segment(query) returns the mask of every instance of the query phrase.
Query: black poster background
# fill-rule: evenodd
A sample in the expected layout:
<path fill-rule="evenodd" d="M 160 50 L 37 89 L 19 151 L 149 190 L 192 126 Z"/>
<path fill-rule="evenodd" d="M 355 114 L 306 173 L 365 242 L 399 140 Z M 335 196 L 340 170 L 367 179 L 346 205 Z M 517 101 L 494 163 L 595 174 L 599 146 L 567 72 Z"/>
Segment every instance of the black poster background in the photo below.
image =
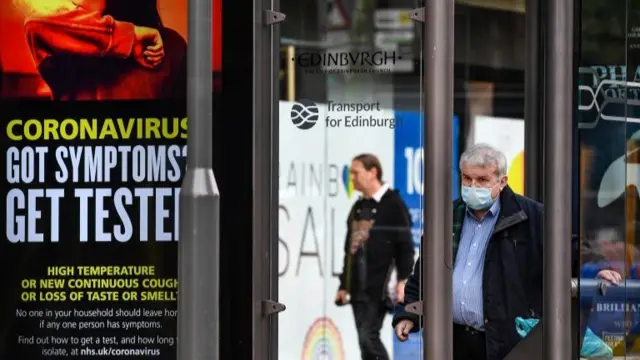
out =
<path fill-rule="evenodd" d="M 14 119 L 35 119 L 96 118 L 99 122 L 106 118 L 122 118 L 126 121 L 134 117 L 171 118 L 185 118 L 185 101 L 50 102 L 46 101 L 6 101 L 0 102 L 0 120 L 3 124 L 0 143 L 2 150 L 0 167 L 3 171 L 2 188 L 6 205 L 1 207 L 5 236 L 0 246 L 0 272 L 2 280 L 2 302 L 0 322 L 0 359 L 44 359 L 58 356 L 45 356 L 42 349 L 65 349 L 69 357 L 76 348 L 75 357 L 82 358 L 99 357 L 109 359 L 134 357 L 139 358 L 176 359 L 175 337 L 177 332 L 175 317 L 166 315 L 164 310 L 176 310 L 176 301 L 88 301 L 86 294 L 82 301 L 69 301 L 69 288 L 47 291 L 67 291 L 67 301 L 44 301 L 24 302 L 20 300 L 23 291 L 42 293 L 43 289 L 24 290 L 20 285 L 24 279 L 80 279 L 77 269 L 74 276 L 47 276 L 47 268 L 55 266 L 155 266 L 155 275 L 137 278 L 177 279 L 177 242 L 156 242 L 154 238 L 155 221 L 155 198 L 149 199 L 149 217 L 142 222 L 148 224 L 149 242 L 139 242 L 139 214 L 136 201 L 128 208 L 133 224 L 133 237 L 127 242 L 95 242 L 92 233 L 94 226 L 93 201 L 89 201 L 89 242 L 79 242 L 79 201 L 73 195 L 74 188 L 180 188 L 180 182 L 170 182 L 120 183 L 119 175 L 120 162 L 109 183 L 57 183 L 55 176 L 57 166 L 55 151 L 58 146 L 92 146 L 107 145 L 124 146 L 145 145 L 186 146 L 186 139 L 160 140 L 121 140 L 107 138 L 103 140 L 65 140 L 10 141 L 7 135 L 7 123 Z M 36 202 L 41 214 L 36 230 L 44 234 L 44 243 L 10 243 L 7 237 L 7 223 L 12 217 L 6 206 L 7 193 L 12 187 L 24 190 L 65 188 L 65 197 L 60 203 L 60 239 L 58 243 L 49 243 L 51 211 L 45 200 Z M 12 146 L 22 148 L 26 146 L 46 146 L 49 152 L 46 156 L 46 180 L 44 184 L 8 184 L 7 179 L 7 149 Z M 110 328 L 96 329 L 40 329 L 41 320 L 62 323 L 66 321 L 78 324 L 84 321 L 102 322 L 109 321 L 127 322 L 132 321 L 158 322 L 159 328 L 119 329 Z M 91 310 L 100 309 L 125 309 L 162 310 L 162 317 L 143 315 L 128 318 L 102 317 L 85 318 L 74 316 L 73 309 Z M 120 224 L 112 203 L 105 200 L 105 207 L 110 213 L 104 224 L 105 231 L 113 231 L 113 225 Z M 174 226 L 173 200 L 167 198 L 164 204 L 170 215 L 164 225 L 165 231 L 172 231 Z M 18 336 L 47 339 L 48 344 L 19 344 Z M 46 311 L 71 310 L 71 317 L 59 319 L 48 317 Z M 52 344 L 51 337 L 66 338 L 67 344 Z M 159 338 L 173 339 L 172 346 L 158 343 Z M 124 276 L 89 276 L 88 278 L 136 278 Z M 121 344 L 122 338 L 135 338 L 135 344 Z M 154 343 L 141 344 L 138 337 L 153 339 Z M 17 309 L 27 311 L 27 317 L 17 317 Z M 114 338 L 117 343 L 105 344 L 105 338 Z M 175 298 L 176 288 L 156 290 L 172 292 Z M 43 310 L 45 316 L 34 316 L 36 310 Z M 88 338 L 93 338 L 92 343 L 81 345 Z M 181 157 L 180 166 L 183 172 L 185 161 Z M 130 290 L 139 292 L 144 289 L 140 287 Z"/>

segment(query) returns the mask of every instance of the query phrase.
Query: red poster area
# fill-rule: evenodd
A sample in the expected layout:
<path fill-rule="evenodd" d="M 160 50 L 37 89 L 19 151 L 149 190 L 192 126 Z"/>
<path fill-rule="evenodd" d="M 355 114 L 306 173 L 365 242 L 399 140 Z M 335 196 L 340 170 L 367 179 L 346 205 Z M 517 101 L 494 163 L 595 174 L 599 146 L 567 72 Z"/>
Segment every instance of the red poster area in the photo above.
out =
<path fill-rule="evenodd" d="M 0 70 L 2 70 L 2 76 L 0 84 L 2 92 L 1 96 L 16 97 L 32 97 L 36 96 L 43 91 L 43 83 L 34 66 L 26 41 L 23 30 L 24 18 L 17 8 L 13 6 L 12 1 L 1 1 L 0 6 L 0 37 Z"/>
<path fill-rule="evenodd" d="M 50 90 L 37 71 L 28 48 L 24 31 L 24 15 L 14 4 L 14 0 L 1 0 L 0 6 L 0 97 L 11 98 L 40 98 L 49 99 L 51 95 Z M 174 30 L 187 41 L 187 6 L 188 0 L 157 0 L 158 9 L 164 25 Z M 219 85 L 220 74 L 222 66 L 222 7 L 221 0 L 213 0 L 213 71 L 217 80 L 214 86 Z M 35 2 L 41 1 L 46 2 L 50 0 L 28 0 Z"/>
<path fill-rule="evenodd" d="M 212 20 L 213 24 L 213 72 L 221 72 L 222 68 L 222 0 L 213 0 L 212 7 L 213 5 L 213 16 Z"/>
<path fill-rule="evenodd" d="M 212 19 L 213 27 L 213 62 L 214 82 L 213 86 L 214 92 L 221 91 L 222 53 L 222 0 L 213 0 L 212 7 L 213 5 L 213 15 Z"/>

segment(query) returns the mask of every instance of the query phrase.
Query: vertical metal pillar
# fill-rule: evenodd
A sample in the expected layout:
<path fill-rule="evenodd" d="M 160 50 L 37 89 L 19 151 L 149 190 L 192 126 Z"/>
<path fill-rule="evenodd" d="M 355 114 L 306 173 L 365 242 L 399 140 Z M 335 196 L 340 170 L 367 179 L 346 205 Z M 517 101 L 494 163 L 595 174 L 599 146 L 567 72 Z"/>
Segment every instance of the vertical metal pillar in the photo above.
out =
<path fill-rule="evenodd" d="M 423 319 L 424 337 L 423 360 L 449 360 L 453 358 L 452 335 L 453 331 L 452 308 L 452 203 L 451 199 L 452 169 L 453 85 L 453 71 L 454 55 L 453 51 L 454 31 L 454 0 L 426 0 L 424 11 L 424 41 L 423 45 L 424 71 L 424 166 L 423 172 L 424 216 L 424 239 L 421 250 L 423 289 Z"/>
<path fill-rule="evenodd" d="M 544 142 L 544 202 L 545 206 L 544 227 L 544 235 L 543 318 L 543 360 L 566 360 L 572 356 L 571 315 L 571 298 L 567 286 L 571 281 L 571 203 L 572 155 L 573 61 L 573 0 L 547 0 L 548 18 L 548 36 L 545 42 L 547 58 L 546 75 Z"/>
<path fill-rule="evenodd" d="M 219 193 L 213 172 L 213 150 L 212 139 L 213 135 L 212 32 L 212 0 L 188 0 L 188 33 L 187 114 L 189 119 L 187 169 L 180 195 L 180 216 L 178 310 L 178 334 L 177 351 L 179 360 L 206 360 L 219 358 Z"/>
<path fill-rule="evenodd" d="M 254 0 L 253 57 L 253 129 L 253 230 L 252 243 L 253 273 L 252 296 L 254 307 L 252 328 L 254 349 L 253 360 L 278 360 L 278 323 L 277 314 L 285 310 L 285 306 L 277 302 L 278 296 L 278 201 L 279 117 L 280 84 L 278 78 L 280 67 L 280 33 L 278 24 L 285 20 L 286 16 L 282 13 L 275 11 L 280 5 L 280 0 Z"/>
<path fill-rule="evenodd" d="M 526 196 L 539 201 L 542 200 L 541 182 L 543 169 L 542 164 L 542 128 L 543 117 L 541 113 L 543 99 L 542 94 L 542 83 L 539 79 L 543 76 L 541 40 L 540 32 L 541 22 L 541 0 L 525 0 L 525 38 L 526 48 L 525 71 L 525 120 L 525 170 L 524 174 L 525 180 L 524 187 Z"/>

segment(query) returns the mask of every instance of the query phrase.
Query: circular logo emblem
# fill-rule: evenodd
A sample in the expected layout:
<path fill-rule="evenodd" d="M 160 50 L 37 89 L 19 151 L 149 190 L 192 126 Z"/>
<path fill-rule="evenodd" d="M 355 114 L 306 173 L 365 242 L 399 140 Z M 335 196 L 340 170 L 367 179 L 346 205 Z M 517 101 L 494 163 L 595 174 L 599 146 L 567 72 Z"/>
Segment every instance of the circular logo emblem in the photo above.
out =
<path fill-rule="evenodd" d="M 309 328 L 306 335 L 303 347 L 301 359 L 304 360 L 344 360 L 344 351 L 340 332 L 330 318 L 326 317 L 321 317 L 316 320 Z"/>
<path fill-rule="evenodd" d="M 319 117 L 318 112 L 319 112 L 318 108 L 316 104 L 310 100 L 305 99 L 301 99 L 293 104 L 290 115 L 292 121 L 294 125 L 300 129 L 305 130 L 312 128 L 316 123 Z"/>

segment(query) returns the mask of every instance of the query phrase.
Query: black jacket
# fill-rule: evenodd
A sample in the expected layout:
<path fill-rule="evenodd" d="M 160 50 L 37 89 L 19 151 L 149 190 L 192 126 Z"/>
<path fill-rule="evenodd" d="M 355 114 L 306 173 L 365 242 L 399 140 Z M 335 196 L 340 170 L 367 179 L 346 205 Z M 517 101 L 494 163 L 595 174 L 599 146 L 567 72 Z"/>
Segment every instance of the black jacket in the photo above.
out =
<path fill-rule="evenodd" d="M 378 203 L 372 199 L 359 199 L 353 205 L 347 220 L 347 231 L 344 249 L 343 271 L 340 277 L 340 290 L 347 290 L 353 298 L 366 294 L 372 299 L 383 299 L 387 294 L 386 288 L 392 268 L 395 264 L 398 279 L 407 279 L 413 270 L 415 251 L 411 231 L 411 223 L 408 210 L 397 191 L 388 189 Z M 374 219 L 374 224 L 370 231 L 370 237 L 365 246 L 354 255 L 350 255 L 352 221 Z"/>
<path fill-rule="evenodd" d="M 502 360 L 521 339 L 515 329 L 515 318 L 519 316 L 526 318 L 542 316 L 543 240 L 543 207 L 540 203 L 516 194 L 507 186 L 500 194 L 501 211 L 486 252 L 483 279 L 483 300 L 487 356 L 487 360 Z M 405 287 L 405 304 L 415 302 L 422 298 L 419 291 L 421 282 L 420 258 L 417 260 L 414 272 Z M 404 305 L 398 305 L 393 322 L 393 326 L 403 319 L 410 319 L 414 324 L 412 331 L 418 331 L 421 326 L 419 317 L 404 310 Z M 454 204 L 454 209 L 464 203 L 458 199 Z"/>

